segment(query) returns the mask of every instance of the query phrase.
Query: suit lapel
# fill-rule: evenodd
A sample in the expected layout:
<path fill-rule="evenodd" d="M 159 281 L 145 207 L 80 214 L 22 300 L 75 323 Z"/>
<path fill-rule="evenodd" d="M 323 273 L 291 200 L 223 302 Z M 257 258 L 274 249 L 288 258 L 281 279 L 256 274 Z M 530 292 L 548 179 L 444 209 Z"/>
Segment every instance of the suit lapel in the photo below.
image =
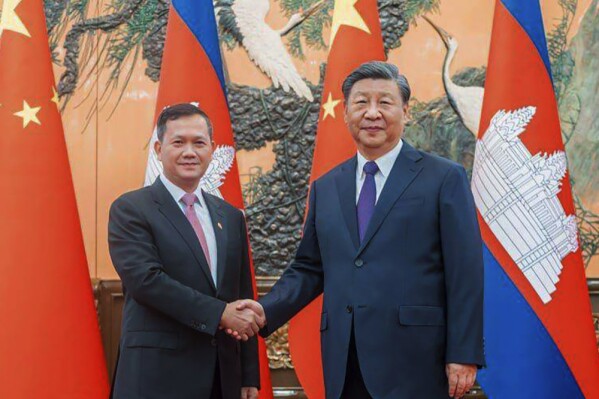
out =
<path fill-rule="evenodd" d="M 155 201 L 158 202 L 159 210 L 167 219 L 179 233 L 194 255 L 211 286 L 216 293 L 216 288 L 213 281 L 209 266 L 198 239 L 193 228 L 181 209 L 158 177 L 152 187 Z"/>
<path fill-rule="evenodd" d="M 222 285 L 226 267 L 226 259 L 228 239 L 227 225 L 224 212 L 223 211 L 220 203 L 211 195 L 203 193 L 206 204 L 209 211 L 216 241 L 217 249 L 217 295 Z"/>
<path fill-rule="evenodd" d="M 404 141 L 402 149 L 396 160 L 386 181 L 377 203 L 363 240 L 359 248 L 357 256 L 361 253 L 375 234 L 385 219 L 390 210 L 405 190 L 421 171 L 422 167 L 416 163 L 423 157 L 416 150 Z"/>
<path fill-rule="evenodd" d="M 344 163 L 336 177 L 337 192 L 339 197 L 339 201 L 344 220 L 355 248 L 359 249 L 359 238 L 355 197 L 356 199 L 356 171 L 357 159 L 355 155 L 354 157 Z"/>

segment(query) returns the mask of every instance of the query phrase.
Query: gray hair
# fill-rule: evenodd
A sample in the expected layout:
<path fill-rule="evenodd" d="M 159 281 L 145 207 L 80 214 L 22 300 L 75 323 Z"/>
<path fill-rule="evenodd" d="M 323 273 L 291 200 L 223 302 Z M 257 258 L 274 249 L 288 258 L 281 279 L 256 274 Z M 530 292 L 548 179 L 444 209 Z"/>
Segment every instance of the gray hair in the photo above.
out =
<path fill-rule="evenodd" d="M 205 112 L 197 106 L 191 103 L 181 103 L 164 108 L 160 114 L 157 121 L 157 138 L 162 143 L 163 141 L 167 122 L 178 119 L 185 116 L 200 115 L 206 122 L 208 129 L 208 134 L 211 141 L 213 138 L 213 128 L 212 123 Z"/>
<path fill-rule="evenodd" d="M 409 98 L 410 100 L 411 90 L 407 78 L 403 75 L 399 73 L 398 67 L 392 64 L 380 61 L 371 61 L 362 64 L 351 72 L 345 79 L 342 85 L 342 90 L 345 103 L 348 100 L 351 90 L 356 82 L 366 79 L 372 79 L 391 80 L 395 82 L 399 89 L 403 104 L 408 104 Z"/>

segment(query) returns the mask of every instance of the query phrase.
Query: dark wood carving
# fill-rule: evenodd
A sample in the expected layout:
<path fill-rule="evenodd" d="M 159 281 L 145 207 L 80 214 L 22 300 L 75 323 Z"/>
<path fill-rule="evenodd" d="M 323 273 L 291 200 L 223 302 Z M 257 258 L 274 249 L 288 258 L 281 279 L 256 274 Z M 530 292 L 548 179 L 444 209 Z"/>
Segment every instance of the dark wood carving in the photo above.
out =
<path fill-rule="evenodd" d="M 595 278 L 591 279 L 587 279 L 588 286 L 592 309 L 593 315 L 593 319 L 597 341 L 598 349 L 599 347 L 599 278 Z"/>
<path fill-rule="evenodd" d="M 118 345 L 120 337 L 122 314 L 124 299 L 120 280 L 101 280 L 97 285 L 95 290 L 98 307 L 98 311 L 99 321 L 105 354 L 107 367 L 111 381 L 118 352 Z"/>

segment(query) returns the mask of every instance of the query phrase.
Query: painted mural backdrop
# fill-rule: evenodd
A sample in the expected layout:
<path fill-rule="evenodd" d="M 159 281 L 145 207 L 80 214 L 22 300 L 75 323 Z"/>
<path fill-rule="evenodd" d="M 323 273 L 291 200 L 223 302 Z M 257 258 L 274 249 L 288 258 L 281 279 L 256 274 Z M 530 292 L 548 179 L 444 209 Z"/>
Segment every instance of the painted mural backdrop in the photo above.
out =
<path fill-rule="evenodd" d="M 258 275 L 279 275 L 295 253 L 301 230 L 311 162 L 333 6 L 338 0 L 216 0 L 222 48 L 227 72 L 229 101 L 236 138 L 250 233 Z M 168 11 L 167 0 L 45 0 L 46 13 L 84 235 L 92 276 L 107 278 L 116 277 L 107 255 L 106 230 L 108 206 L 120 193 L 142 186 L 153 121 L 153 113 Z M 453 159 L 471 170 L 481 102 L 494 1 L 444 0 L 378 0 L 385 47 L 391 62 L 396 63 L 412 83 L 411 118 L 404 137 L 418 148 Z M 542 5 L 554 80 L 577 209 L 577 219 L 588 276 L 599 276 L 599 113 L 599 0 L 543 0 Z"/>

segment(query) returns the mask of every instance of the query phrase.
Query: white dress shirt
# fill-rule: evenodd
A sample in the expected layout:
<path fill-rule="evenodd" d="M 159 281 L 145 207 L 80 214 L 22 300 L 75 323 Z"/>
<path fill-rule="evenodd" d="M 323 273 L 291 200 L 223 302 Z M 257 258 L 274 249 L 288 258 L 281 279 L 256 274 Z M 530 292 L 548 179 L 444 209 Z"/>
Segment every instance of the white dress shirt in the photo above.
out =
<path fill-rule="evenodd" d="M 376 196 L 376 201 L 377 201 L 393 166 L 400 152 L 404 142 L 400 139 L 398 143 L 394 148 L 384 155 L 375 160 L 374 160 L 379 169 L 375 174 Z M 359 197 L 365 178 L 366 174 L 363 170 L 364 166 L 368 161 L 359 151 L 357 154 L 356 183 L 356 204 L 358 203 Z"/>
<path fill-rule="evenodd" d="M 210 268 L 215 287 L 217 283 L 217 249 L 215 233 L 209 211 L 206 204 L 201 188 L 198 186 L 194 193 L 198 199 L 194 205 L 194 210 L 199 220 L 205 235 L 208 247 L 210 262 Z M 160 179 L 176 202 L 183 213 L 185 213 L 186 205 L 182 202 L 182 198 L 186 193 L 185 191 L 171 182 L 161 173 Z"/>

